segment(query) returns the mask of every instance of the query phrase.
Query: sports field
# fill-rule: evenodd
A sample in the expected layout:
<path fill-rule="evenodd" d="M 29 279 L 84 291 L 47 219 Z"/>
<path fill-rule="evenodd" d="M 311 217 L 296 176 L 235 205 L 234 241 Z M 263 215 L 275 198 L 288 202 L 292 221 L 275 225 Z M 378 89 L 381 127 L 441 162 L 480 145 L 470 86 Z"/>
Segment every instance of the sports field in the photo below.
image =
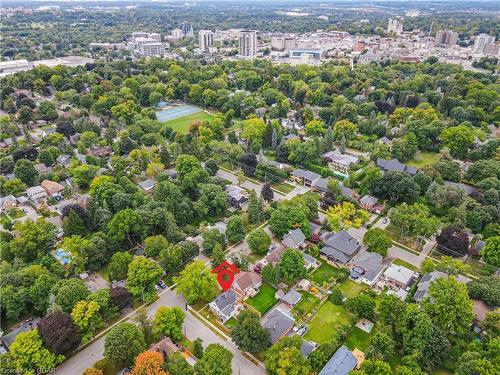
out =
<path fill-rule="evenodd" d="M 186 105 L 181 105 L 168 109 L 156 112 L 157 119 L 165 125 L 172 128 L 175 131 L 179 133 L 187 133 L 190 124 L 194 121 L 199 121 L 210 120 L 212 117 L 212 115 L 204 111 L 200 108 L 194 106 Z"/>

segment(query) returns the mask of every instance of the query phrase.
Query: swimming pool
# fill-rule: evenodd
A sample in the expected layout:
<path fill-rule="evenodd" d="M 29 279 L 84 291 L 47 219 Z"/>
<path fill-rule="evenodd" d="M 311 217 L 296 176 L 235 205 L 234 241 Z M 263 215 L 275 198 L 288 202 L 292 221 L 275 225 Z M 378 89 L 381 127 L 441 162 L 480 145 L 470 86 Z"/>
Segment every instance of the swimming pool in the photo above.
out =
<path fill-rule="evenodd" d="M 203 111 L 201 108 L 189 105 L 181 105 L 175 107 L 160 111 L 156 112 L 156 116 L 158 121 L 162 122 L 166 122 L 175 119 L 179 118 L 196 113 Z"/>

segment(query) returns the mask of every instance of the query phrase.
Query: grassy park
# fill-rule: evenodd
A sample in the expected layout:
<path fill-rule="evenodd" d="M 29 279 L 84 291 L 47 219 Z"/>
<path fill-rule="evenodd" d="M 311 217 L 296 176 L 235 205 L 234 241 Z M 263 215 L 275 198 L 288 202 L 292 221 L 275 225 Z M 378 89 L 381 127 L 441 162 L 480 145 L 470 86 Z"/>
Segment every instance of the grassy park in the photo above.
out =
<path fill-rule="evenodd" d="M 195 113 L 182 117 L 178 118 L 168 121 L 162 125 L 170 127 L 175 131 L 179 133 L 185 134 L 188 132 L 189 126 L 193 121 L 204 121 L 209 120 L 214 116 L 210 114 L 203 111 Z"/>

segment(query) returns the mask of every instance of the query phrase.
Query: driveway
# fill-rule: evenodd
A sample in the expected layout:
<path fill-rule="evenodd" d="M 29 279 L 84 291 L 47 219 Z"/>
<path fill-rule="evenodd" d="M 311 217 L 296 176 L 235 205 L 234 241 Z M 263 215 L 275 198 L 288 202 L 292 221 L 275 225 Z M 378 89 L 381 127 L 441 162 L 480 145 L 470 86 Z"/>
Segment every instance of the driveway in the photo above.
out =
<path fill-rule="evenodd" d="M 248 190 L 254 190 L 258 196 L 260 196 L 262 188 L 264 184 L 259 182 L 259 183 L 255 182 L 245 179 L 242 185 L 238 184 L 238 176 L 231 172 L 225 170 L 219 169 L 217 172 L 217 176 L 229 181 L 236 186 L 240 186 Z M 286 198 L 281 194 L 273 190 L 274 194 L 274 201 L 284 200 L 282 199 Z"/>
<path fill-rule="evenodd" d="M 151 318 L 160 306 L 179 306 L 186 314 L 184 325 L 184 332 L 189 340 L 194 340 L 199 337 L 203 340 L 203 346 L 205 347 L 212 343 L 219 343 L 233 353 L 233 357 L 232 364 L 233 374 L 248 374 L 265 375 L 265 369 L 257 366 L 248 360 L 231 341 L 223 339 L 213 332 L 189 312 L 185 311 L 186 302 L 183 296 L 177 294 L 171 290 L 163 291 L 158 300 L 148 307 L 148 314 Z M 101 337 L 90 345 L 69 359 L 56 369 L 56 375 L 78 375 L 83 373 L 86 368 L 91 367 L 93 363 L 103 358 L 104 348 L 104 337 Z"/>

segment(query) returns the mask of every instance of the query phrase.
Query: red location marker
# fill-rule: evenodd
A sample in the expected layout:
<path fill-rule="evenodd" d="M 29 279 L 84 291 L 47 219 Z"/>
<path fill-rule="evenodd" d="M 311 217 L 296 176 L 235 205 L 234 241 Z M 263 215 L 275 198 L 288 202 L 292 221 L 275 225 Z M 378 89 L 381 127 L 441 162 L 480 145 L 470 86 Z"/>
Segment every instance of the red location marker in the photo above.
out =
<path fill-rule="evenodd" d="M 212 270 L 212 273 L 217 273 L 217 279 L 220 285 L 225 292 L 229 290 L 234 280 L 234 275 L 239 273 L 239 269 L 230 263 L 226 261 L 218 266 Z"/>

